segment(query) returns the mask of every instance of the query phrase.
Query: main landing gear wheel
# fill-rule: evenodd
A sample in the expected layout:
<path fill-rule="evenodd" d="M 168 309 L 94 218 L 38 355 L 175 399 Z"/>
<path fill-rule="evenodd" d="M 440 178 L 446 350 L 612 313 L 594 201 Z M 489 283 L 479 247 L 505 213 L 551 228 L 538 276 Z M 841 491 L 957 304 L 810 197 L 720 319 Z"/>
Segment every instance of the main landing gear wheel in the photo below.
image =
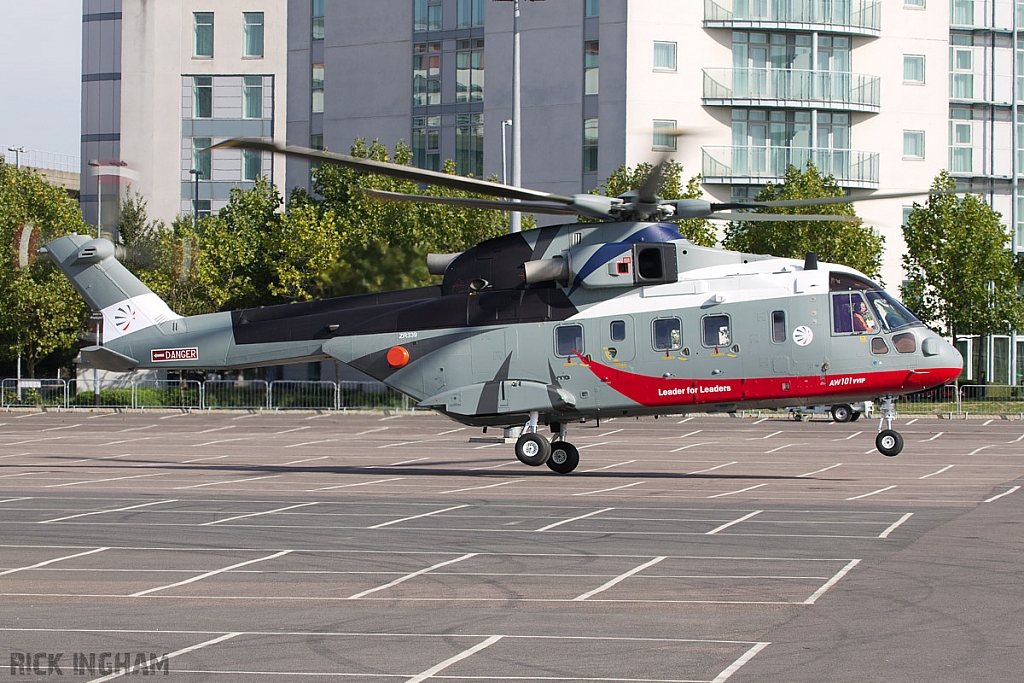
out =
<path fill-rule="evenodd" d="M 831 413 L 832 417 L 835 422 L 844 423 L 852 420 L 854 412 L 850 405 L 844 404 L 836 404 L 831 407 Z"/>
<path fill-rule="evenodd" d="M 547 462 L 552 452 L 551 445 L 546 438 L 541 435 L 534 432 L 528 432 L 519 437 L 515 445 L 515 453 L 517 458 L 523 463 L 530 466 L 539 466 Z"/>
<path fill-rule="evenodd" d="M 579 462 L 579 453 L 577 448 L 570 443 L 563 441 L 556 441 L 550 444 L 551 454 L 546 464 L 552 470 L 560 474 L 566 474 L 574 470 L 577 466 Z"/>
<path fill-rule="evenodd" d="M 876 447 L 879 452 L 886 456 L 891 457 L 898 455 L 902 450 L 904 446 L 904 441 L 902 436 L 897 432 L 889 428 L 878 433 L 876 440 Z"/>

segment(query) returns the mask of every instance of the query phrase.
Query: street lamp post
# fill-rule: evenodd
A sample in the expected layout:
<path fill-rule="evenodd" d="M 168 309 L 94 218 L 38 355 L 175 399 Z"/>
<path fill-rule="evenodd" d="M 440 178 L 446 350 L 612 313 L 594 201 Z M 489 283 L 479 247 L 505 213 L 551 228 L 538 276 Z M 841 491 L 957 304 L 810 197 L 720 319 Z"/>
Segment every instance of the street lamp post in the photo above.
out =
<path fill-rule="evenodd" d="M 102 192 L 101 177 L 99 172 L 100 162 L 97 160 L 91 160 L 87 163 L 91 167 L 93 167 L 97 182 L 97 239 L 101 238 L 102 234 Z"/>
<path fill-rule="evenodd" d="M 193 176 L 193 228 L 197 230 L 198 216 L 198 205 L 199 183 L 201 175 L 201 171 L 193 168 L 189 170 L 189 174 Z"/>
<path fill-rule="evenodd" d="M 23 146 L 16 147 L 12 146 L 6 149 L 15 153 L 16 164 L 16 168 L 20 170 L 20 154 L 25 153 L 27 149 Z"/>
<path fill-rule="evenodd" d="M 506 128 L 512 125 L 512 119 L 506 119 L 501 122 L 502 154 L 502 184 L 507 184 L 507 175 Z"/>

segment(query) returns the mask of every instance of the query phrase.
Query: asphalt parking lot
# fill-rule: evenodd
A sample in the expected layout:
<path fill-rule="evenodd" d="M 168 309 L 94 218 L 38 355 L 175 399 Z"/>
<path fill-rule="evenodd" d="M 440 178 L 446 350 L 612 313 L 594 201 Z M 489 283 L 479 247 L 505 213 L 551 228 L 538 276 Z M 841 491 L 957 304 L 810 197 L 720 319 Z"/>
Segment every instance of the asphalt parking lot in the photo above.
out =
<path fill-rule="evenodd" d="M 175 681 L 300 680 L 375 681 L 635 681 L 654 682 L 1019 680 L 1024 663 L 1024 491 L 1024 422 L 999 419 L 942 420 L 931 416 L 899 421 L 907 446 L 897 458 L 882 457 L 873 446 L 877 422 L 792 421 L 783 417 L 704 416 L 617 420 L 573 426 L 568 435 L 582 453 L 578 470 L 567 476 L 519 464 L 509 446 L 435 415 L 328 414 L 12 412 L 0 414 L 0 634 L 10 680 L 54 675 L 92 682 L 155 672 Z"/>

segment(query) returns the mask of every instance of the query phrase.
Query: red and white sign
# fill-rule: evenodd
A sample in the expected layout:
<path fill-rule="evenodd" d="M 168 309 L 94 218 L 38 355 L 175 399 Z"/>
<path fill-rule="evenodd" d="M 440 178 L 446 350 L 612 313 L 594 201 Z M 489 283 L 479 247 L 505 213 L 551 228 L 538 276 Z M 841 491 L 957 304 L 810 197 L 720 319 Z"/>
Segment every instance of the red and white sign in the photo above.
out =
<path fill-rule="evenodd" d="M 188 348 L 160 349 L 151 350 L 151 362 L 157 362 L 186 361 L 199 360 L 198 347 L 190 347 Z"/>

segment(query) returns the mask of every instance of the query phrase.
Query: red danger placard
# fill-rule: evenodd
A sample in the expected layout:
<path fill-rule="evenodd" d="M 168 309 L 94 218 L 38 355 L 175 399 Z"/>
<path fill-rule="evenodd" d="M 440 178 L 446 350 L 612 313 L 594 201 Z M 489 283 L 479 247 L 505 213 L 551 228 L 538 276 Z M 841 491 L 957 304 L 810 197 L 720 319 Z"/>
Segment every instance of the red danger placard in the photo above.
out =
<path fill-rule="evenodd" d="M 151 350 L 151 362 L 157 362 L 182 361 L 198 360 L 199 356 L 197 347 L 191 347 L 189 348 L 163 349 Z"/>

